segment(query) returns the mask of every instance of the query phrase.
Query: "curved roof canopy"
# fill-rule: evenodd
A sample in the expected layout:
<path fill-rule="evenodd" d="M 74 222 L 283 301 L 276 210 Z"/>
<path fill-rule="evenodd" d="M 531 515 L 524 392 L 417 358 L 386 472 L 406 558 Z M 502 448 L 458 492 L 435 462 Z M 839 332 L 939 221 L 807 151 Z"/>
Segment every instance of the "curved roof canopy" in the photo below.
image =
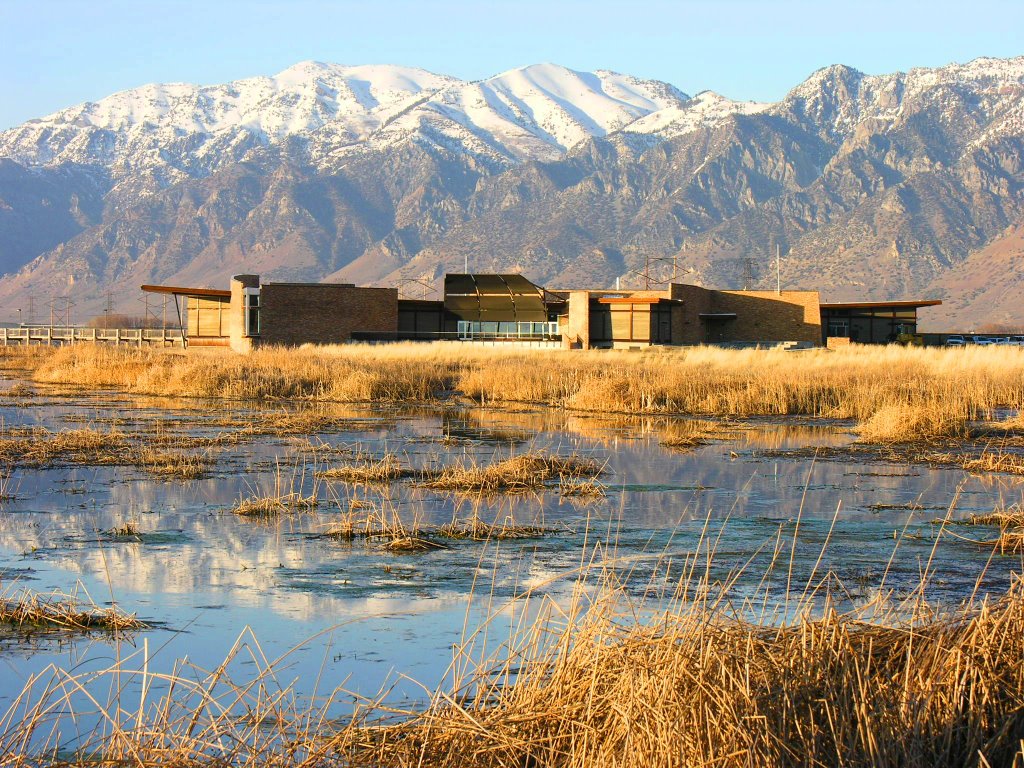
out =
<path fill-rule="evenodd" d="M 444 308 L 459 319 L 468 321 L 527 322 L 545 322 L 548 318 L 543 289 L 518 274 L 446 274 L 444 284 Z"/>

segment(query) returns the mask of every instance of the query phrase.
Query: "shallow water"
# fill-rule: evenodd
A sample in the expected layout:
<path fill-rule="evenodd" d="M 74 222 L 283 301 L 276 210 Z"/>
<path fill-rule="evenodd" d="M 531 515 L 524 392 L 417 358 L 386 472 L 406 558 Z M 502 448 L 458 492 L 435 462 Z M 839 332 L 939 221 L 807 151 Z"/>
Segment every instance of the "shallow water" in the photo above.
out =
<path fill-rule="evenodd" d="M 212 469 L 200 480 L 167 480 L 130 467 L 74 466 L 14 470 L 2 479 L 9 498 L 0 505 L 0 572 L 4 588 L 82 590 L 98 603 L 115 603 L 153 626 L 118 642 L 101 635 L 71 640 L 35 637 L 31 643 L 0 636 L 0 710 L 7 707 L 31 675 L 51 664 L 81 674 L 145 650 L 149 670 L 170 670 L 184 657 L 205 670 L 218 666 L 239 637 L 270 660 L 288 654 L 276 668 L 279 681 L 306 697 L 339 687 L 371 697 L 387 685 L 389 702 L 422 704 L 445 678 L 456 645 L 500 606 L 525 593 L 567 601 L 583 565 L 591 563 L 617 571 L 624 593 L 657 606 L 658 595 L 671 594 L 699 552 L 715 554 L 698 572 L 714 583 L 738 575 L 733 595 L 752 595 L 774 566 L 767 588 L 777 618 L 787 595 L 809 591 L 831 571 L 830 585 L 849 606 L 883 588 L 910 594 L 928 570 L 928 600 L 954 605 L 976 590 L 1002 592 L 1022 561 L 965 540 L 989 537 L 992 531 L 955 527 L 942 534 L 934 523 L 1021 502 L 1023 484 L 1016 478 L 897 463 L 817 459 L 811 451 L 781 456 L 775 452 L 849 445 L 849 424 L 753 420 L 720 425 L 715 441 L 681 452 L 660 444 L 681 429 L 678 418 L 583 417 L 539 408 L 507 411 L 453 405 L 445 408 L 330 408 L 340 424 L 313 439 L 271 435 L 209 449 Z M 560 497 L 556 487 L 534 494 L 480 499 L 433 492 L 406 482 L 368 486 L 318 480 L 314 472 L 342 463 L 347 455 L 395 453 L 410 467 L 435 467 L 457 459 L 491 461 L 529 450 L 592 456 L 603 465 L 607 497 L 591 504 Z M 227 423 L 258 422 L 287 408 L 93 395 L 0 401 L 0 417 L 5 425 L 42 425 L 52 430 L 118 424 L 119 430 L 212 435 L 231 430 Z M 404 554 L 390 552 L 377 542 L 345 542 L 323 536 L 355 500 L 381 506 L 411 526 L 434 526 L 471 515 L 550 528 L 544 537 L 496 542 L 449 541 L 444 549 Z M 314 514 L 295 514 L 261 522 L 228 513 L 241 497 L 282 492 L 315 493 L 323 502 Z M 232 671 L 243 680 L 261 666 L 239 658 Z M 508 623 L 489 628 L 489 645 L 508 639 Z M 140 535 L 120 538 L 108 532 L 132 520 Z M 352 699 L 338 698 L 338 709 L 350 708 Z"/>

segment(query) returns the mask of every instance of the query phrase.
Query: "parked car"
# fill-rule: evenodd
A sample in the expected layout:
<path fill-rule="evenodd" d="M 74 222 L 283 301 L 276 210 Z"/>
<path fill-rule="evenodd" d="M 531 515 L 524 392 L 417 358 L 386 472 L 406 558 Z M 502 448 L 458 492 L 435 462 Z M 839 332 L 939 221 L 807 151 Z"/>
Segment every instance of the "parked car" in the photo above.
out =
<path fill-rule="evenodd" d="M 946 346 L 966 346 L 966 341 L 962 335 L 951 335 L 946 338 L 945 342 L 944 342 Z"/>
<path fill-rule="evenodd" d="M 994 343 L 992 339 L 986 337 L 974 336 L 971 340 L 973 344 L 985 346 L 993 345 Z"/>

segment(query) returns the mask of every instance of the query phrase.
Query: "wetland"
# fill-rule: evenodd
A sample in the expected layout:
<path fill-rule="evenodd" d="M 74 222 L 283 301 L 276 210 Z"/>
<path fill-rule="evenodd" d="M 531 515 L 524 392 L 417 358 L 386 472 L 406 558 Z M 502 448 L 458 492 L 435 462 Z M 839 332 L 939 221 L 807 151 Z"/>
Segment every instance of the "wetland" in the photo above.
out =
<path fill-rule="evenodd" d="M 896 397 L 856 375 L 856 386 L 890 398 L 870 405 L 828 391 L 829 372 L 802 385 L 815 407 L 776 389 L 765 407 L 686 408 L 683 402 L 708 402 L 714 388 L 695 381 L 670 397 L 636 389 L 658 378 L 641 370 L 624 385 L 587 357 L 576 372 L 555 368 L 560 400 L 545 395 L 523 359 L 491 361 L 501 372 L 517 364 L 525 383 L 496 385 L 488 365 L 469 359 L 456 373 L 434 360 L 424 381 L 329 386 L 305 370 L 302 384 L 243 373 L 187 394 L 166 383 L 184 360 L 125 356 L 98 381 L 75 381 L 76 351 L 10 357 L 0 391 L 0 657 L 4 761 L 28 763 L 46 753 L 72 763 L 109 746 L 129 764 L 148 705 L 165 732 L 146 755 L 218 756 L 213 732 L 248 733 L 262 751 L 228 750 L 228 763 L 261 764 L 258 753 L 310 764 L 456 764 L 474 728 L 517 696 L 534 704 L 530 728 L 491 721 L 494 747 L 479 747 L 478 764 L 585 764 L 639 749 L 636 711 L 625 736 L 594 746 L 597 707 L 571 716 L 589 737 L 535 705 L 572 709 L 580 689 L 550 703 L 577 651 L 614 649 L 583 664 L 611 680 L 628 680 L 625 668 L 679 669 L 679 638 L 719 620 L 761 642 L 795 643 L 792 636 L 841 615 L 848 656 L 858 659 L 862 627 L 899 657 L 907 628 L 920 626 L 921 647 L 942 646 L 956 632 L 997 630 L 968 622 L 1007 602 L 1017 611 L 1024 452 L 1021 362 L 993 356 L 989 381 L 973 360 L 970 391 L 942 379 L 932 387 L 885 381 Z M 1012 755 L 1022 707 L 1019 690 L 979 706 L 978 734 L 995 757 Z M 720 719 L 700 725 L 744 741 L 742 765 L 757 754 L 775 764 L 801 764 L 776 733 L 731 732 Z M 182 722 L 169 714 L 176 685 L 199 722 L 197 697 L 220 702 L 204 739 L 169 737 Z M 860 749 L 862 736 L 818 723 L 833 750 Z M 760 359 L 743 354 L 716 375 L 739 393 L 739 371 Z M 664 724 L 648 725 L 647 762 L 665 746 Z M 930 736 L 924 757 L 974 747 Z M 45 605 L 89 619 L 72 628 L 46 618 Z M 690 745 L 709 763 L 726 743 Z M 943 416 L 931 411 L 945 392 L 955 392 Z M 823 369 L 836 358 L 808 358 L 805 367 Z M 641 367 L 635 355 L 603 359 Z M 948 369 L 946 359 L 910 361 Z M 476 713 L 446 722 L 439 712 Z M 623 652 L 643 647 L 643 663 Z"/>

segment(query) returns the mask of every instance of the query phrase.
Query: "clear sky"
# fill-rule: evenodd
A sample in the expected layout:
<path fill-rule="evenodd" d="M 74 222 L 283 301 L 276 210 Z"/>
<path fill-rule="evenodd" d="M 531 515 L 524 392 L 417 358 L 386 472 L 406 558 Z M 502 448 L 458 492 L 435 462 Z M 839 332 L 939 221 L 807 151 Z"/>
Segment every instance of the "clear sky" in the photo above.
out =
<path fill-rule="evenodd" d="M 466 79 L 483 78 L 521 65 L 549 61 L 580 70 L 606 69 L 668 81 L 690 94 L 709 88 L 735 99 L 775 101 L 819 67 L 842 62 L 872 75 L 987 56 L 1024 56 L 1024 0 L 863 0 L 843 3 L 827 0 L 523 0 L 508 2 L 456 0 L 17 0 L 0 0 L 0 130 L 80 102 L 151 82 L 217 83 L 254 75 L 273 74 L 297 62 L 310 59 L 343 64 L 395 63 L 420 67 Z"/>

